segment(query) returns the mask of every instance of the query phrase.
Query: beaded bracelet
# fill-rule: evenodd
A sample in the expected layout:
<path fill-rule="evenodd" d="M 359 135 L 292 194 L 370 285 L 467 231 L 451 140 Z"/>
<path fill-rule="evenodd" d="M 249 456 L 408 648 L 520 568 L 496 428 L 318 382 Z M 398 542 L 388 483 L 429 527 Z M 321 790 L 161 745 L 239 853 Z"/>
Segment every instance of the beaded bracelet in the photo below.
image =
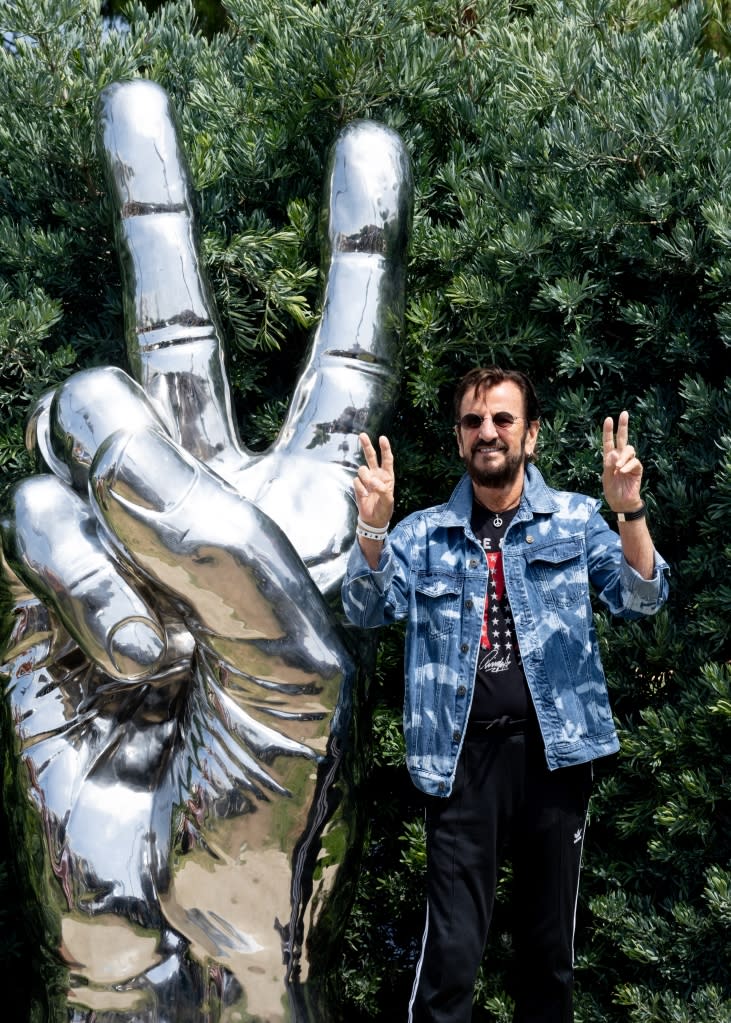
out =
<path fill-rule="evenodd" d="M 384 541 L 388 532 L 389 524 L 383 527 L 378 527 L 365 523 L 359 518 L 357 522 L 356 531 L 356 535 L 364 538 L 379 541 Z"/>

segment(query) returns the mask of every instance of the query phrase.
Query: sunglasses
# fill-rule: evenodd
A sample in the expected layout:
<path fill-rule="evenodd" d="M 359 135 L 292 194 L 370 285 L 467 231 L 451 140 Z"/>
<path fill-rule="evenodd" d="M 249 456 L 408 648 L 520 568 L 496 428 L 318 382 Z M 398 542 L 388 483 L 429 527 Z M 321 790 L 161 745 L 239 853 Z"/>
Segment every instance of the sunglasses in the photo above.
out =
<path fill-rule="evenodd" d="M 502 411 L 492 415 L 480 416 L 475 413 L 468 413 L 464 415 L 455 424 L 466 430 L 475 430 L 480 428 L 484 420 L 491 419 L 495 428 L 499 430 L 508 430 L 517 422 L 525 417 L 517 417 L 508 412 Z"/>

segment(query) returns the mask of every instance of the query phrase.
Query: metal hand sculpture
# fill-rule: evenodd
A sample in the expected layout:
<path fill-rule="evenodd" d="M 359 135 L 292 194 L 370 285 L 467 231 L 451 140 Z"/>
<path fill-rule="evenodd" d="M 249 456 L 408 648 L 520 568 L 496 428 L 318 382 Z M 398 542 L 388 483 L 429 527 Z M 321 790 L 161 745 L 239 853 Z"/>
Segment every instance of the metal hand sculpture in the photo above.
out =
<path fill-rule="evenodd" d="M 167 96 L 158 86 L 142 80 L 108 87 L 100 102 L 100 137 L 119 220 L 129 358 L 135 380 L 113 368 L 79 372 L 40 404 L 27 433 L 51 472 L 21 482 L 2 532 L 6 571 L 17 605 L 5 663 L 21 779 L 45 856 L 37 885 L 68 972 L 67 1017 L 69 1021 L 329 1021 L 328 995 L 318 982 L 332 962 L 348 897 L 348 851 L 356 840 L 357 745 L 353 714 L 368 656 L 331 607 L 354 538 L 356 515 L 350 485 L 359 463 L 358 432 L 379 433 L 396 385 L 395 344 L 403 313 L 404 265 L 412 197 L 409 161 L 398 135 L 368 121 L 344 129 L 331 152 L 323 209 L 327 265 L 322 317 L 279 439 L 267 453 L 257 456 L 243 449 L 234 426 L 219 334 L 195 244 L 190 188 Z"/>

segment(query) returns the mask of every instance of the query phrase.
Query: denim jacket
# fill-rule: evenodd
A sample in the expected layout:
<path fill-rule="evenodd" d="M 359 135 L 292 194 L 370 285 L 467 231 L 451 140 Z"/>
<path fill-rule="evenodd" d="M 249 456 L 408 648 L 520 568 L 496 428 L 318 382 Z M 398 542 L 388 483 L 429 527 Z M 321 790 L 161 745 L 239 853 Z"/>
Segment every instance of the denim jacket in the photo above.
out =
<path fill-rule="evenodd" d="M 601 517 L 599 500 L 549 488 L 536 468 L 528 464 L 521 503 L 506 532 L 503 545 L 504 575 L 524 670 L 542 734 L 549 769 L 581 763 L 615 752 L 619 747 L 600 658 L 590 599 L 590 585 L 612 614 L 632 619 L 655 613 L 667 599 L 667 564 L 656 552 L 654 578 L 646 581 L 624 561 L 619 537 Z M 354 624 L 368 629 L 406 618 L 404 728 L 408 769 L 416 786 L 428 794 L 447 796 L 450 792 L 472 702 L 488 578 L 487 559 L 470 526 L 473 492 L 470 477 L 464 476 L 446 504 L 416 512 L 399 523 L 388 536 L 377 570 L 371 570 L 357 543 L 351 554 L 342 592 L 346 614 Z"/>

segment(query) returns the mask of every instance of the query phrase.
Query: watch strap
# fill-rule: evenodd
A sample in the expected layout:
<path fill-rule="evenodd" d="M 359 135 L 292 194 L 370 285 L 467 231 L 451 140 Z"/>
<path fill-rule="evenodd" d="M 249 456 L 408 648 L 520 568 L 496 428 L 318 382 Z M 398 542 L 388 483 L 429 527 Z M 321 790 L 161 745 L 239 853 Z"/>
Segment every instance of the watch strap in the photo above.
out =
<path fill-rule="evenodd" d="M 628 512 L 620 512 L 616 513 L 618 522 L 629 522 L 638 520 L 646 517 L 647 513 L 647 509 L 646 505 L 643 501 L 641 507 L 634 511 Z"/>

